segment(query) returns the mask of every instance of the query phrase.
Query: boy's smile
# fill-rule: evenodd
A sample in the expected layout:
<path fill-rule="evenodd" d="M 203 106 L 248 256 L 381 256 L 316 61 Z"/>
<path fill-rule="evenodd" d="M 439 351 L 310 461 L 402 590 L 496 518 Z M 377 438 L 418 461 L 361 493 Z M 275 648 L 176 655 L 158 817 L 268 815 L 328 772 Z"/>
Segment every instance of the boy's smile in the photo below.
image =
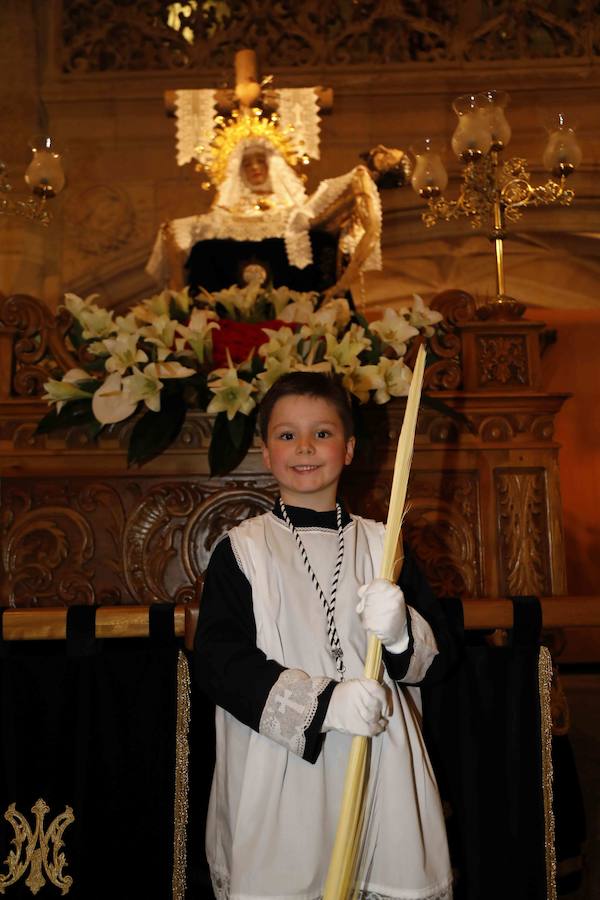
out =
<path fill-rule="evenodd" d="M 283 502 L 295 506 L 305 506 L 318 511 L 326 511 L 335 507 L 338 482 L 343 468 L 351 462 L 354 450 L 355 437 L 346 438 L 342 421 L 335 407 L 323 398 L 304 395 L 290 395 L 283 397 L 276 402 L 270 418 L 266 443 L 263 447 L 263 460 L 278 482 Z"/>

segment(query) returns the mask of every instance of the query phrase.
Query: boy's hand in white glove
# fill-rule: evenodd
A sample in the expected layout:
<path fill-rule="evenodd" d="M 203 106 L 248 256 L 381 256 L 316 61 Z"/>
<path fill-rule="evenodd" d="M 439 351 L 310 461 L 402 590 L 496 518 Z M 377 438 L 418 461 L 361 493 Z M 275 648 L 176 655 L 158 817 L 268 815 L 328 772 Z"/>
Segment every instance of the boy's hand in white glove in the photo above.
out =
<path fill-rule="evenodd" d="M 334 730 L 353 735 L 360 735 L 370 737 L 380 734 L 387 726 L 391 709 L 385 688 L 375 680 L 366 679 L 355 679 L 340 683 L 333 690 L 322 728 L 323 732 Z"/>
<path fill-rule="evenodd" d="M 402 653 L 408 647 L 408 637 L 406 619 L 406 606 L 402 589 L 383 578 L 378 578 L 358 589 L 358 594 L 361 599 L 356 608 L 364 628 L 374 634 L 381 642 L 389 653 Z"/>

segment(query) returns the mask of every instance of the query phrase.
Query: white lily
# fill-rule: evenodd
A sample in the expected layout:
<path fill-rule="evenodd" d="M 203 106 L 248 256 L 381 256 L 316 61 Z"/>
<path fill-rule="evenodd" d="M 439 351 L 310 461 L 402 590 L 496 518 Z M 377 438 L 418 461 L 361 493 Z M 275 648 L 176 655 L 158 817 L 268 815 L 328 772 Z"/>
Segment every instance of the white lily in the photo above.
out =
<path fill-rule="evenodd" d="M 279 319 L 282 312 L 290 303 L 291 299 L 289 289 L 284 285 L 270 291 L 270 299 L 273 305 L 275 313 L 275 318 Z"/>
<path fill-rule="evenodd" d="M 196 374 L 196 370 L 182 365 L 176 361 L 162 361 L 149 363 L 144 369 L 144 374 L 150 377 L 156 377 L 160 379 L 181 378 L 186 378 Z"/>
<path fill-rule="evenodd" d="M 345 375 L 343 379 L 343 384 L 346 389 L 357 397 L 361 403 L 366 403 L 369 399 L 371 390 L 379 390 L 385 387 L 385 381 L 379 370 L 378 365 L 365 365 L 357 368 Z"/>
<path fill-rule="evenodd" d="M 232 420 L 237 413 L 241 412 L 246 415 L 253 409 L 256 403 L 251 394 L 256 391 L 256 387 L 252 384 L 239 378 L 236 370 L 232 365 L 230 368 L 217 370 L 210 374 L 223 373 L 220 377 L 208 383 L 214 395 L 207 408 L 207 412 L 217 414 L 221 412 L 226 412 L 228 420 Z"/>
<path fill-rule="evenodd" d="M 81 311 L 97 307 L 95 301 L 99 299 L 99 294 L 93 294 L 89 295 L 84 299 L 73 293 L 65 293 L 63 306 L 78 320 L 80 320 Z"/>
<path fill-rule="evenodd" d="M 82 335 L 84 339 L 102 339 L 115 333 L 116 326 L 113 320 L 113 312 L 106 309 L 93 306 L 82 309 L 79 316 L 79 320 L 82 326 Z"/>
<path fill-rule="evenodd" d="M 89 398 L 93 395 L 90 392 L 83 390 L 77 386 L 79 382 L 91 380 L 90 374 L 81 369 L 74 368 L 68 371 L 61 380 L 50 379 L 43 385 L 46 391 L 42 398 L 50 403 L 56 403 L 57 411 L 59 414 L 65 404 L 73 400 Z"/>
<path fill-rule="evenodd" d="M 385 311 L 382 319 L 371 322 L 369 325 L 370 330 L 379 336 L 383 342 L 393 348 L 398 356 L 403 356 L 406 352 L 406 342 L 419 333 L 418 329 L 409 324 L 403 315 L 388 307 Z"/>
<path fill-rule="evenodd" d="M 292 370 L 292 360 L 289 356 L 286 360 L 282 361 L 273 356 L 270 356 L 265 359 L 265 367 L 263 371 L 257 375 L 253 382 L 261 399 L 270 387 L 283 375 Z"/>
<path fill-rule="evenodd" d="M 297 335 L 288 327 L 284 327 L 277 330 L 265 328 L 261 329 L 268 336 L 268 341 L 262 344 L 258 349 L 259 355 L 265 357 L 273 356 L 279 360 L 283 361 L 296 354 Z"/>
<path fill-rule="evenodd" d="M 200 363 L 204 362 L 206 350 L 212 345 L 212 338 L 211 331 L 220 328 L 216 320 L 218 316 L 212 311 L 201 310 L 196 308 L 193 311 L 187 326 L 180 324 L 176 325 L 176 332 L 182 335 L 183 339 L 176 339 L 175 344 L 178 351 L 182 352 L 187 344 L 191 347 Z"/>
<path fill-rule="evenodd" d="M 132 404 L 137 405 L 138 402 L 143 401 L 147 408 L 155 412 L 160 411 L 160 393 L 163 388 L 163 384 L 159 379 L 154 369 L 150 367 L 155 364 L 149 364 L 143 371 L 137 367 L 133 367 L 133 373 L 123 379 L 123 392 Z"/>
<path fill-rule="evenodd" d="M 230 317 L 234 317 L 235 313 L 237 299 L 240 289 L 237 285 L 232 285 L 231 287 L 222 290 L 210 295 L 210 300 L 214 305 L 221 304 L 226 310 Z"/>
<path fill-rule="evenodd" d="M 166 289 L 161 292 L 149 298 L 144 300 L 139 304 L 132 308 L 131 312 L 138 320 L 143 322 L 152 323 L 158 318 L 162 316 L 169 317 L 171 294 L 170 290 Z"/>
<path fill-rule="evenodd" d="M 353 340 L 351 332 L 347 332 L 339 342 L 332 334 L 325 334 L 327 346 L 325 355 L 325 359 L 330 361 L 335 372 L 339 373 L 346 374 L 352 371 L 360 365 L 358 354 L 365 348 L 364 339 Z"/>
<path fill-rule="evenodd" d="M 336 316 L 336 309 L 331 307 L 328 308 L 324 307 L 310 314 L 307 324 L 303 325 L 300 331 L 300 335 L 304 338 L 310 337 L 315 338 L 330 334 L 337 337 Z"/>
<path fill-rule="evenodd" d="M 183 290 L 179 291 L 170 290 L 171 298 L 174 302 L 177 308 L 186 314 L 189 313 L 190 308 L 193 304 L 193 299 L 189 293 L 189 288 L 185 287 Z"/>
<path fill-rule="evenodd" d="M 173 350 L 175 335 L 178 324 L 175 320 L 171 320 L 167 315 L 160 315 L 155 318 L 151 324 L 140 329 L 140 334 L 144 336 L 145 340 L 157 347 L 159 359 L 162 360 Z"/>
<path fill-rule="evenodd" d="M 330 362 L 326 361 L 323 361 L 318 363 L 297 363 L 293 366 L 295 371 L 308 372 L 322 372 L 328 374 L 332 372 L 332 366 Z"/>
<path fill-rule="evenodd" d="M 127 369 L 131 368 L 137 363 L 143 363 L 148 361 L 148 356 L 143 350 L 137 347 L 138 334 L 121 334 L 114 338 L 108 338 L 102 343 L 110 355 L 104 364 L 107 371 L 112 373 L 116 372 L 123 375 Z"/>
<path fill-rule="evenodd" d="M 139 324 L 133 312 L 129 312 L 126 316 L 116 316 L 115 321 L 119 333 L 132 334 L 137 334 L 139 330 Z"/>
<path fill-rule="evenodd" d="M 118 372 L 114 372 L 107 377 L 103 384 L 95 393 L 92 400 L 92 412 L 99 423 L 106 424 L 120 422 L 132 415 L 137 406 L 137 400 L 133 400 L 125 389 L 124 380 Z"/>
<path fill-rule="evenodd" d="M 382 357 L 377 366 L 379 374 L 383 381 L 383 385 L 377 389 L 374 398 L 375 402 L 379 404 L 383 404 L 389 401 L 391 397 L 407 396 L 412 378 L 412 373 L 408 366 L 405 365 L 403 360 L 393 360 L 386 357 Z"/>
<path fill-rule="evenodd" d="M 335 298 L 326 302 L 320 309 L 323 310 L 334 310 L 335 316 L 334 321 L 336 326 L 341 329 L 346 327 L 351 318 L 351 311 L 347 298 Z"/>
<path fill-rule="evenodd" d="M 101 357 L 102 356 L 108 356 L 109 352 L 106 347 L 104 341 L 96 341 L 88 345 L 87 352 L 95 356 Z"/>
<path fill-rule="evenodd" d="M 305 298 L 289 303 L 284 307 L 277 317 L 282 321 L 289 323 L 297 323 L 304 324 L 308 323 L 314 312 L 314 306 L 310 299 Z"/>
<path fill-rule="evenodd" d="M 243 289 L 238 289 L 233 301 L 235 308 L 240 312 L 242 316 L 247 316 L 251 314 L 259 295 L 263 290 L 261 282 L 257 280 L 253 280 Z"/>
<path fill-rule="evenodd" d="M 428 308 L 419 294 L 413 294 L 413 306 L 410 311 L 410 324 L 423 332 L 428 337 L 433 336 L 435 329 L 431 327 L 443 320 L 443 315 L 439 312 Z"/>

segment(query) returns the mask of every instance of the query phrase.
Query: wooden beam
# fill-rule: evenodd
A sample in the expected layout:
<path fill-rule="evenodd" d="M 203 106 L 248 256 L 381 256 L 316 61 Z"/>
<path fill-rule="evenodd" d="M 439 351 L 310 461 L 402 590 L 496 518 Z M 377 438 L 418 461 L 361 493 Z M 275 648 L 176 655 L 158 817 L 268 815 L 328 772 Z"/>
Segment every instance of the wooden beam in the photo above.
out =
<path fill-rule="evenodd" d="M 34 640 L 66 640 L 66 608 L 6 609 L 2 620 L 3 639 L 11 641 Z M 541 601 L 544 628 L 600 628 L 600 596 L 544 597 Z M 104 606 L 97 609 L 96 616 L 96 638 L 120 638 L 147 637 L 149 633 L 149 607 L 140 605 Z M 510 600 L 499 598 L 463 599 L 465 628 L 469 630 L 511 628 L 513 623 L 513 605 Z M 189 604 L 175 606 L 175 632 L 177 637 L 185 639 L 186 648 L 191 649 L 197 624 L 198 606 Z"/>

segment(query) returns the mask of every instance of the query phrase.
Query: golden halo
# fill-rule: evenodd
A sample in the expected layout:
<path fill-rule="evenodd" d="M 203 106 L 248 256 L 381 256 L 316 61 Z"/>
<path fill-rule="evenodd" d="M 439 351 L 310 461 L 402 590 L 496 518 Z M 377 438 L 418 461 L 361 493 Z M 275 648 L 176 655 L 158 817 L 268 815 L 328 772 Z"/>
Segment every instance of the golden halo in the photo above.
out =
<path fill-rule="evenodd" d="M 267 141 L 284 159 L 293 168 L 300 162 L 289 135 L 279 127 L 277 116 L 263 117 L 261 109 L 255 108 L 249 112 L 234 116 L 229 121 L 217 120 L 218 130 L 210 145 L 204 153 L 201 165 L 214 184 L 221 185 L 226 175 L 228 162 L 231 154 L 243 140 L 258 140 Z"/>

